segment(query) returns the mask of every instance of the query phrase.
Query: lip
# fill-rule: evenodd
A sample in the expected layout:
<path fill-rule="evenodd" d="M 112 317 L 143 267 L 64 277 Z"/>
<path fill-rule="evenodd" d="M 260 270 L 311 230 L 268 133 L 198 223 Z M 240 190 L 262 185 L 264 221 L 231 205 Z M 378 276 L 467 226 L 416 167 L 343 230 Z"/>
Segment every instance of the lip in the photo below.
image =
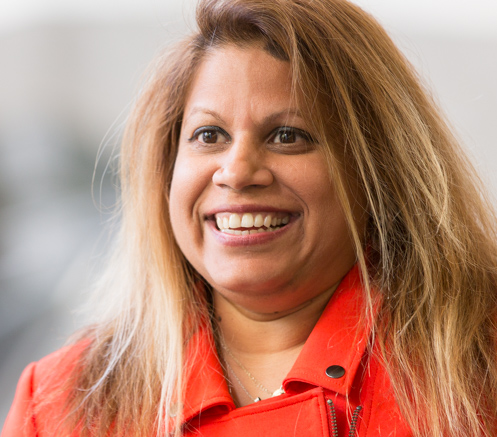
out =
<path fill-rule="evenodd" d="M 225 204 L 227 205 L 220 205 L 210 210 L 203 214 L 205 219 L 211 219 L 215 214 L 228 212 L 233 213 L 244 213 L 269 212 L 285 213 L 291 216 L 294 216 L 298 214 L 298 212 L 283 208 L 278 208 L 273 206 L 257 204 L 235 205 Z"/>
<path fill-rule="evenodd" d="M 204 215 L 204 221 L 209 230 L 220 244 L 226 246 L 235 247 L 239 246 L 244 247 L 255 245 L 260 245 L 268 243 L 282 236 L 290 230 L 293 226 L 300 213 L 294 210 L 267 205 L 257 204 L 248 204 L 240 205 L 227 204 L 217 206 L 208 211 Z M 289 222 L 284 226 L 274 231 L 245 235 L 235 235 L 222 232 L 217 228 L 215 220 L 215 215 L 219 213 L 228 213 L 226 212 L 239 214 L 248 213 L 266 212 L 269 213 L 284 213 L 290 217 Z"/>
<path fill-rule="evenodd" d="M 235 235 L 222 232 L 218 230 L 214 220 L 206 220 L 205 223 L 209 230 L 220 244 L 231 247 L 245 247 L 255 245 L 260 245 L 268 243 L 282 236 L 290 230 L 295 223 L 295 217 L 291 216 L 289 223 L 282 227 L 274 231 L 245 235 Z"/>

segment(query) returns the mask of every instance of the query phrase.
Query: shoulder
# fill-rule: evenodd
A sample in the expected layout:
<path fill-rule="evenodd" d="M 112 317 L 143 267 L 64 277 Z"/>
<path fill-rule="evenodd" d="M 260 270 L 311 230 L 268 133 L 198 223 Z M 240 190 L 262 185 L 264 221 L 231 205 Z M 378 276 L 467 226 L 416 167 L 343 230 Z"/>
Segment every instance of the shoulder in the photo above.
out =
<path fill-rule="evenodd" d="M 74 369 L 79 363 L 83 353 L 90 345 L 90 341 L 86 340 L 72 345 L 66 346 L 50 354 L 38 361 L 31 364 L 32 368 L 32 379 L 34 387 L 38 389 L 43 388 L 46 381 L 52 381 L 52 383 L 59 381 L 66 381 L 70 376 Z"/>
<path fill-rule="evenodd" d="M 29 364 L 24 370 L 19 380 L 13 402 L 2 431 L 1 437 L 40 436 L 49 435 L 44 430 L 49 429 L 48 422 L 55 423 L 54 418 L 59 417 L 63 411 L 65 402 L 64 389 L 65 384 L 70 378 L 78 364 L 83 353 L 90 343 L 89 341 L 82 341 L 72 345 L 64 347 L 36 362 Z"/>

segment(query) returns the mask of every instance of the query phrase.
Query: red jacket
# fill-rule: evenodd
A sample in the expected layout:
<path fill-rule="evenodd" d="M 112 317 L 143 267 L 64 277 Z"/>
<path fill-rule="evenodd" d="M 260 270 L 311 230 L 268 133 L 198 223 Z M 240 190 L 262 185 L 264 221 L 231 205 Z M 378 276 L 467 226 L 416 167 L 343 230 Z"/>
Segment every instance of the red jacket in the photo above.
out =
<path fill-rule="evenodd" d="M 217 355 L 211 346 L 211 332 L 207 327 L 197 333 L 191 346 L 200 348 L 199 355 L 188 378 L 183 417 L 185 436 L 225 437 L 285 436 L 339 437 L 354 436 L 364 437 L 383 436 L 407 437 L 412 435 L 400 415 L 393 396 L 386 371 L 374 356 L 370 358 L 366 349 L 370 332 L 366 327 L 358 329 L 363 308 L 362 290 L 360 286 L 358 269 L 354 267 L 344 279 L 334 294 L 303 348 L 293 367 L 283 382 L 285 394 L 240 408 L 236 408 L 230 395 Z M 82 347 L 76 346 L 59 351 L 28 367 L 21 377 L 15 398 L 1 437 L 49 437 L 55 425 L 53 418 L 62 405 L 54 404 L 37 414 L 33 413 L 34 406 L 44 395 L 36 389 L 49 373 L 58 370 L 62 381 L 69 373 L 72 367 L 56 368 L 61 356 L 77 358 Z M 78 437 L 75 430 L 70 437 Z"/>

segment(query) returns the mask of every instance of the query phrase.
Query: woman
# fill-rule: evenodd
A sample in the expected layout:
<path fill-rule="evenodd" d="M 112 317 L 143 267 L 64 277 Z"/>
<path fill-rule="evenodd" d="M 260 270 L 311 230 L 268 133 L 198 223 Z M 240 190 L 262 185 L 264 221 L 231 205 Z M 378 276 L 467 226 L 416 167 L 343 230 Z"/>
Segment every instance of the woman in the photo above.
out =
<path fill-rule="evenodd" d="M 199 31 L 160 59 L 129 120 L 121 154 L 123 214 L 120 237 L 109 269 L 99 288 L 99 299 L 106 295 L 107 314 L 80 335 L 77 343 L 25 369 L 16 398 L 3 435 L 126 436 L 174 435 L 451 436 L 490 436 L 496 434 L 497 388 L 495 329 L 497 262 L 495 218 L 471 167 L 406 61 L 379 25 L 359 8 L 343 0 L 203 0 L 196 11 Z"/>

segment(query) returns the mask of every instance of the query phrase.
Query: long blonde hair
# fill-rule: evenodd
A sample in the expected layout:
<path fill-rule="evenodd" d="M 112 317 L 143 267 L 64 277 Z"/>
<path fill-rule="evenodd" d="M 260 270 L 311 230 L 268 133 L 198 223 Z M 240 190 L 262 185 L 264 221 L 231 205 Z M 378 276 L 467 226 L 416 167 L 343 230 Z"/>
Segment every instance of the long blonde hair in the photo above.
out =
<path fill-rule="evenodd" d="M 380 290 L 381 300 L 374 331 L 401 410 L 415 436 L 491 436 L 497 413 L 497 372 L 495 319 L 497 287 L 497 236 L 495 215 L 472 168 L 447 125 L 410 66 L 378 23 L 361 9 L 344 0 L 202 0 L 197 9 L 198 32 L 164 54 L 158 61 L 131 115 L 124 137 L 121 155 L 122 224 L 114 255 L 98 289 L 108 310 L 101 320 L 81 335 L 89 341 L 71 381 L 72 393 L 68 401 L 71 423 L 83 426 L 83 435 L 161 435 L 171 417 L 180 417 L 175 407 L 182 396 L 184 353 L 189 338 L 206 315 L 204 298 L 194 285 L 199 279 L 175 243 L 168 214 L 168 192 L 177 149 L 185 97 L 195 71 L 207 51 L 224 44 L 246 45 L 260 42 L 273 55 L 290 63 L 294 89 L 301 98 L 301 106 L 328 162 L 351 229 L 371 314 L 374 288 Z M 355 226 L 350 182 L 358 184 L 367 200 L 369 219 L 365 235 Z"/>

